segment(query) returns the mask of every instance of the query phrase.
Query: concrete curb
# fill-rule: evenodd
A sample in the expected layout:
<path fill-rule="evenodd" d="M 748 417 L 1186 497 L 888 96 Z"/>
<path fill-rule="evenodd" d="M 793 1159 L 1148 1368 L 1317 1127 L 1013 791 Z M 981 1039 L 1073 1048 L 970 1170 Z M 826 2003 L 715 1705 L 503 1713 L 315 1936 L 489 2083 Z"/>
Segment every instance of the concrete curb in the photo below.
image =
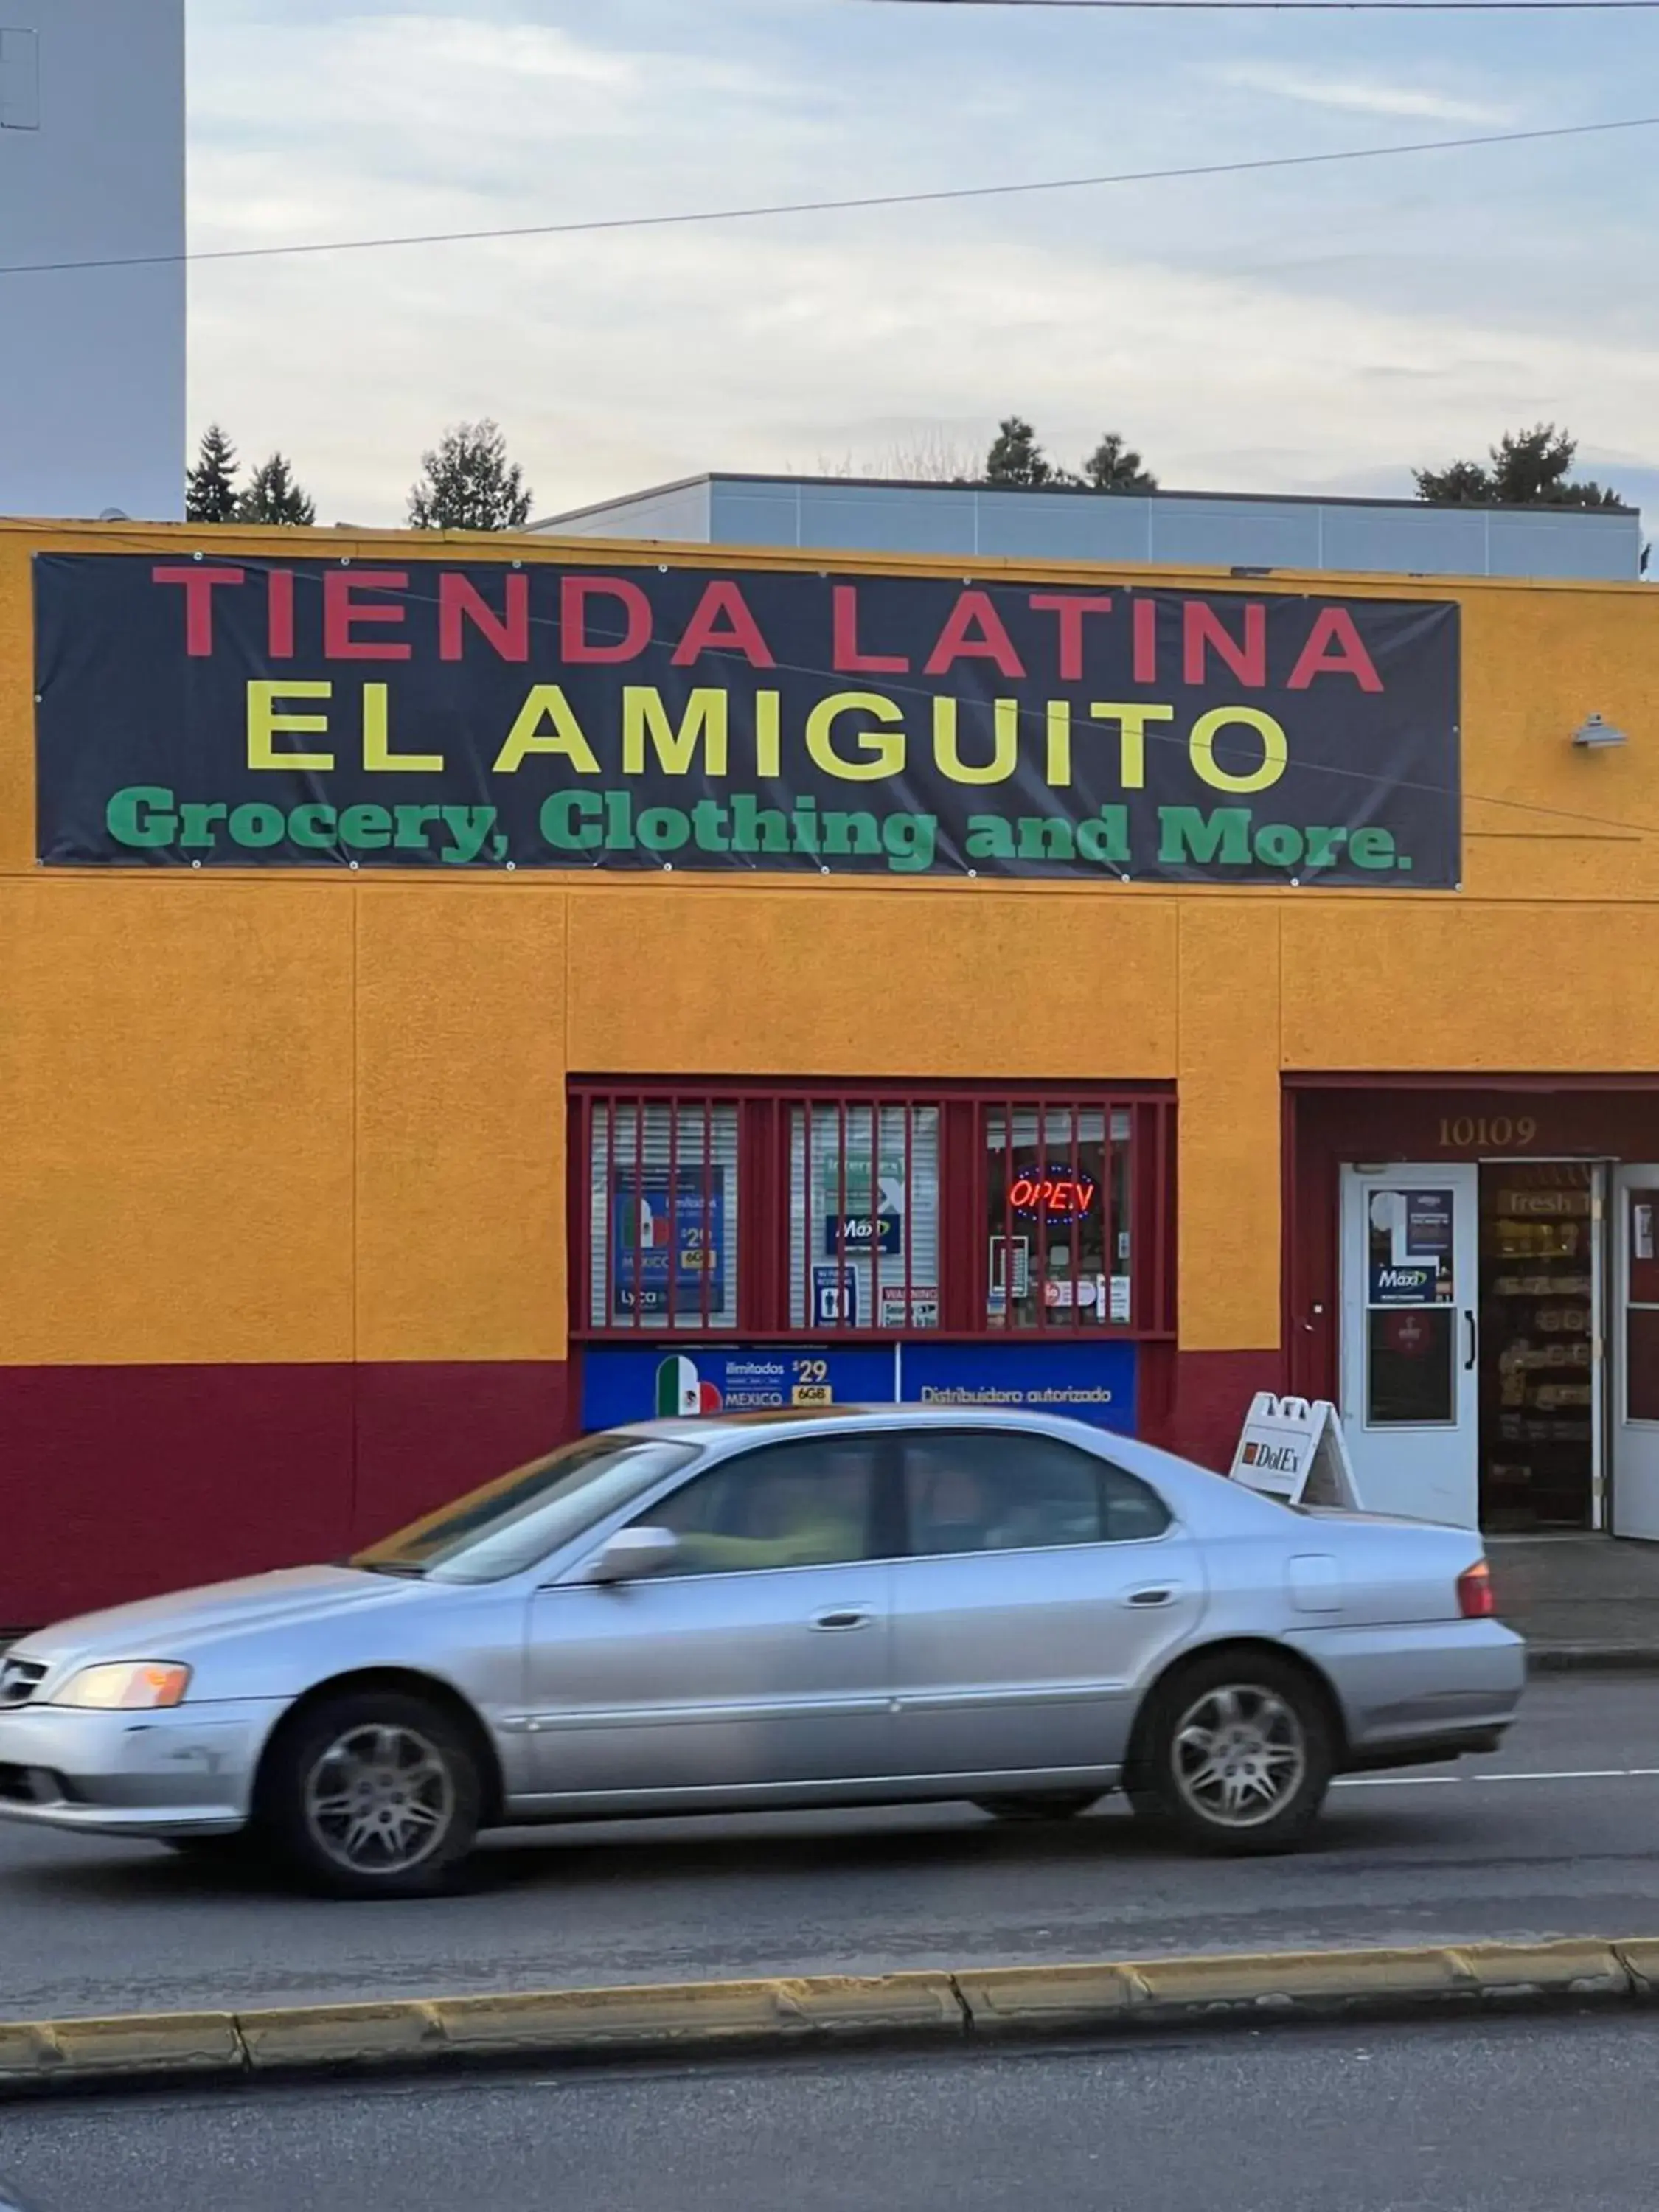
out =
<path fill-rule="evenodd" d="M 178 2085 L 378 2069 L 410 2071 L 474 2063 L 566 2062 L 898 2043 L 964 2046 L 1003 2039 L 1135 2032 L 1198 2019 L 1262 2023 L 1339 2015 L 1407 2015 L 1428 2008 L 1601 2004 L 1659 2008 L 1659 1939 L 1584 1941 L 1205 1957 L 856 1977 L 825 1976 L 0 2025 L 0 2099 L 120 2084 Z"/>

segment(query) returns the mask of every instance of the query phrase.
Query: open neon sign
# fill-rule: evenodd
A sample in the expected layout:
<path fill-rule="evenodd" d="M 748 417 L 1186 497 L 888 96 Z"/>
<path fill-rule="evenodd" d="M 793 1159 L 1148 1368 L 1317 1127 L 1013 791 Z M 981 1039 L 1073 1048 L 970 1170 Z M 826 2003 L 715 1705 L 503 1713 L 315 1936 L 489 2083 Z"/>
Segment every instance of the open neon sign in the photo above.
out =
<path fill-rule="evenodd" d="M 1080 1169 L 1050 1165 L 1020 1168 L 1010 1186 L 1009 1199 L 1013 1212 L 1029 1218 L 1042 1214 L 1052 1222 L 1080 1219 L 1092 1210 L 1099 1188 L 1096 1179 Z"/>

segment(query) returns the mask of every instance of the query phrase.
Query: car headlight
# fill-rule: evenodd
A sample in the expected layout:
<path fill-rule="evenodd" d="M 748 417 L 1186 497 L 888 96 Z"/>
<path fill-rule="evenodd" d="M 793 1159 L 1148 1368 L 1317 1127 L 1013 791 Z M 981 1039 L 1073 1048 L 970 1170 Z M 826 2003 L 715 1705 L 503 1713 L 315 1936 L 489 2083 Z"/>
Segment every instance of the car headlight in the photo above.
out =
<path fill-rule="evenodd" d="M 53 1697 L 51 1702 L 64 1706 L 103 1710 L 150 1710 L 177 1706 L 184 1698 L 192 1672 L 189 1667 L 173 1662 L 141 1662 L 96 1664 L 79 1670 Z"/>

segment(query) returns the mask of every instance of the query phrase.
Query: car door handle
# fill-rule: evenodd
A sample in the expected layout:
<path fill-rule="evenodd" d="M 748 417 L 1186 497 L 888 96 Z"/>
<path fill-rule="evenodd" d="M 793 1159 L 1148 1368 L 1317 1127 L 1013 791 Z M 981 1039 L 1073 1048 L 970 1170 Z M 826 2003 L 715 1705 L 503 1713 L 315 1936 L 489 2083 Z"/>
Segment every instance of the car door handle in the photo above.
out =
<path fill-rule="evenodd" d="M 1129 1592 L 1126 1601 L 1131 1606 L 1140 1607 L 1159 1607 L 1170 1603 L 1177 1593 L 1171 1585 L 1153 1585 L 1140 1588 Z"/>
<path fill-rule="evenodd" d="M 813 1617 L 811 1626 L 814 1630 L 832 1632 L 855 1630 L 868 1626 L 873 1616 L 869 1610 L 848 1608 L 826 1611 Z"/>

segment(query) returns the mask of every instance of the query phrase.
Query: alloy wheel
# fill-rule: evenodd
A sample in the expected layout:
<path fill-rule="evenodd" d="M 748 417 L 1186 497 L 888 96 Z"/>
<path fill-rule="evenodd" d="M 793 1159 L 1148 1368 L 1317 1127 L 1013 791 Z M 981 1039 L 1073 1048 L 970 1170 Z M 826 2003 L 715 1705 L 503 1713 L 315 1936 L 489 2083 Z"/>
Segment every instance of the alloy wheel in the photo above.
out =
<path fill-rule="evenodd" d="M 318 1847 L 333 1863 L 355 1874 L 390 1875 L 416 1868 L 441 1845 L 454 1817 L 457 1795 L 448 1765 L 433 1742 L 410 1726 L 370 1723 L 356 1725 L 337 1738 L 313 1765 L 305 1785 L 304 1811 L 307 1827 Z"/>
<path fill-rule="evenodd" d="M 1274 1819 L 1296 1796 L 1307 1771 L 1308 1749 L 1302 1722 L 1291 1705 L 1276 1692 L 1243 1682 L 1206 1689 L 1182 1716 L 1173 1736 L 1172 1779 L 1186 1805 L 1205 1822 L 1237 1830 L 1262 1826 Z"/>

